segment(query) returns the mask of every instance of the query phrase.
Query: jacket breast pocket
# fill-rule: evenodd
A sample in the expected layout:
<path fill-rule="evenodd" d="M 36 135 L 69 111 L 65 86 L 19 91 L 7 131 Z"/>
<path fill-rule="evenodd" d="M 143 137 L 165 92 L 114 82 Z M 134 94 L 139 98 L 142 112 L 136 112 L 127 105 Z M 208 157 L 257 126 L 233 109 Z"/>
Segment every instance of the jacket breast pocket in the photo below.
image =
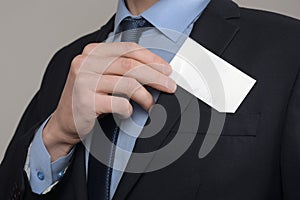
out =
<path fill-rule="evenodd" d="M 186 126 L 178 131 L 178 127 L 173 127 L 172 132 L 179 132 L 183 134 L 195 133 L 202 135 L 206 135 L 207 133 L 215 135 L 228 136 L 236 137 L 241 136 L 256 137 L 258 127 L 260 119 L 260 113 L 239 113 L 225 114 L 221 114 L 217 117 L 212 117 L 212 113 L 206 112 L 201 112 L 201 116 L 200 119 L 194 119 L 192 123 L 199 123 L 198 131 L 191 130 L 190 126 Z"/>
<path fill-rule="evenodd" d="M 246 136 L 255 137 L 257 133 L 257 130 L 260 118 L 260 114 L 256 113 L 251 114 L 247 113 L 236 113 L 232 114 L 226 114 L 225 121 L 221 135 L 222 136 Z"/>
<path fill-rule="evenodd" d="M 223 124 L 221 119 L 221 122 L 213 124 L 213 118 L 210 119 L 209 125 L 206 126 L 206 130 L 200 127 L 198 133 L 203 134 L 207 134 L 208 130 L 211 130 L 211 134 L 218 134 L 212 132 L 215 130 L 221 129 L 213 127 L 214 126 L 222 126 L 221 131 L 221 136 L 241 136 L 256 137 L 258 124 L 259 124 L 260 114 L 256 113 L 251 114 L 247 113 L 232 113 L 228 114 L 228 113 L 224 115 L 225 120 Z M 211 129 L 207 128 L 212 125 Z"/>

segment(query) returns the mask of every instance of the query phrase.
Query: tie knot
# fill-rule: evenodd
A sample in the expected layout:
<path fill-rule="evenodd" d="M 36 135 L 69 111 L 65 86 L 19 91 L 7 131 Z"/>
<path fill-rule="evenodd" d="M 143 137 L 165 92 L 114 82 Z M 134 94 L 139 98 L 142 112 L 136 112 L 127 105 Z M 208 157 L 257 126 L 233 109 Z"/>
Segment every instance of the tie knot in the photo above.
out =
<path fill-rule="evenodd" d="M 152 26 L 148 21 L 141 17 L 139 18 L 127 17 L 121 22 L 120 26 L 121 32 L 135 29 L 150 27 L 152 27 Z"/>
<path fill-rule="evenodd" d="M 138 43 L 142 33 L 146 27 L 152 27 L 152 26 L 148 21 L 141 17 L 142 18 L 137 18 L 127 17 L 121 22 L 120 27 L 120 32 L 122 32 L 121 41 L 122 42 L 131 42 Z"/>

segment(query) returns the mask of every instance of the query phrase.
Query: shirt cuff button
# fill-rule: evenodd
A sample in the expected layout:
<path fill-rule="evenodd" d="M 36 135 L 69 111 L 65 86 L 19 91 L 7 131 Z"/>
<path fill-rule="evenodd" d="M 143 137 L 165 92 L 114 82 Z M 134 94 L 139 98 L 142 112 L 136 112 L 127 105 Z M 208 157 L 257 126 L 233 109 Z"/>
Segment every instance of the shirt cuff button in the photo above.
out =
<path fill-rule="evenodd" d="M 43 173 L 42 172 L 38 172 L 37 175 L 38 179 L 42 181 L 46 178 L 45 177 Z"/>
<path fill-rule="evenodd" d="M 63 177 L 64 173 L 64 171 L 62 171 L 58 173 L 57 178 L 59 179 Z"/>

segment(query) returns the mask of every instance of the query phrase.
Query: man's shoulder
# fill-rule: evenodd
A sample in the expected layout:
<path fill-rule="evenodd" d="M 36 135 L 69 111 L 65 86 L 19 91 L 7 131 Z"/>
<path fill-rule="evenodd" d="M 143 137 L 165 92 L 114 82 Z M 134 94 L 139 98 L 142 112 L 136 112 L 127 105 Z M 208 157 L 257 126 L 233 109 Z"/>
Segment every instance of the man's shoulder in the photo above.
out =
<path fill-rule="evenodd" d="M 66 45 L 59 50 L 58 50 L 54 56 L 54 58 L 63 56 L 64 58 L 65 59 L 69 57 L 74 57 L 82 52 L 83 48 L 90 43 L 93 43 L 97 41 L 97 37 L 98 39 L 101 32 L 101 29 L 100 29 L 93 32 L 80 37 L 76 39 L 70 43 Z"/>
<path fill-rule="evenodd" d="M 295 32 L 300 33 L 300 20 L 289 16 L 269 11 L 264 10 L 260 10 L 249 8 L 240 7 L 240 18 L 242 22 L 242 23 L 250 25 L 259 29 L 267 30 L 270 29 L 275 30 L 275 29 L 281 32 L 291 31 L 292 32 L 297 33 Z M 276 31 L 272 33 L 276 34 Z"/>
<path fill-rule="evenodd" d="M 69 69 L 72 61 L 76 56 L 81 54 L 85 46 L 91 43 L 99 43 L 104 41 L 112 30 L 113 26 L 114 16 L 108 22 L 108 23 L 103 26 L 99 29 L 93 32 L 83 36 L 76 40 L 65 46 L 55 53 L 47 67 L 43 77 L 41 88 L 44 88 L 44 91 L 50 90 L 51 92 L 53 88 L 56 88 L 56 93 L 53 93 L 53 95 L 59 95 L 65 83 L 65 81 L 69 72 Z M 53 83 L 54 77 L 56 81 Z"/>
<path fill-rule="evenodd" d="M 63 47 L 55 53 L 48 65 L 45 72 L 42 83 L 42 85 L 46 85 L 44 83 L 56 77 L 57 80 L 62 80 L 63 82 L 68 73 L 72 60 L 83 51 L 84 47 L 89 44 L 97 41 L 97 39 L 101 33 L 101 30 L 98 30 L 94 32 L 86 35 L 79 38 L 67 45 Z"/>
<path fill-rule="evenodd" d="M 294 54 L 299 54 L 296 52 L 300 52 L 300 20 L 291 17 L 276 13 L 262 10 L 251 9 L 247 8 L 240 7 L 240 16 L 238 20 L 239 32 L 239 38 L 243 43 L 256 48 L 263 48 L 267 51 L 272 52 L 277 51 L 285 51 L 286 53 L 290 52 Z"/>
<path fill-rule="evenodd" d="M 61 71 L 60 72 L 64 71 L 65 73 L 63 73 L 63 74 L 67 73 L 69 69 L 71 62 L 73 58 L 82 53 L 83 50 L 85 46 L 91 43 L 98 43 L 102 42 L 107 38 L 108 34 L 112 31 L 113 27 L 114 15 L 106 24 L 99 29 L 91 33 L 85 35 L 75 40 L 74 41 L 58 50 L 52 58 L 47 68 L 45 75 L 46 75 L 52 71 L 54 71 L 57 75 L 57 70 Z"/>
<path fill-rule="evenodd" d="M 113 15 L 108 21 L 108 22 L 99 29 L 91 33 L 89 33 L 75 40 L 61 49 L 58 53 L 62 52 L 64 53 L 68 53 L 68 52 L 73 55 L 77 55 L 80 54 L 85 46 L 91 43 L 97 43 L 102 42 L 106 39 L 108 35 L 113 29 L 114 23 L 114 19 L 115 15 Z"/>
<path fill-rule="evenodd" d="M 99 40 L 100 34 L 101 36 L 102 29 L 97 29 L 99 30 L 95 30 L 95 31 L 82 36 L 74 40 L 61 49 L 62 50 L 64 51 L 74 49 L 80 49 L 84 48 L 87 44 L 95 42 L 98 40 Z"/>

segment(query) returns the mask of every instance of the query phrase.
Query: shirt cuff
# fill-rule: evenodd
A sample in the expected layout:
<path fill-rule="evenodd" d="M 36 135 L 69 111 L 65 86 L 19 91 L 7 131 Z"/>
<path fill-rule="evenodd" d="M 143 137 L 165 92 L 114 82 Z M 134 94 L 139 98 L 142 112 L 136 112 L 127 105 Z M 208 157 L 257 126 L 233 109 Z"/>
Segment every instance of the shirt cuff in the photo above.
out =
<path fill-rule="evenodd" d="M 69 154 L 64 157 L 59 158 L 59 159 L 52 163 L 51 162 L 51 157 L 48 152 L 44 144 L 42 136 L 44 128 L 50 118 L 50 116 L 41 126 L 38 130 L 32 142 L 29 152 L 29 159 L 30 177 L 30 181 L 31 187 L 33 192 L 37 194 L 42 194 L 48 188 L 57 181 L 63 176 L 73 154 L 74 147 Z"/>

